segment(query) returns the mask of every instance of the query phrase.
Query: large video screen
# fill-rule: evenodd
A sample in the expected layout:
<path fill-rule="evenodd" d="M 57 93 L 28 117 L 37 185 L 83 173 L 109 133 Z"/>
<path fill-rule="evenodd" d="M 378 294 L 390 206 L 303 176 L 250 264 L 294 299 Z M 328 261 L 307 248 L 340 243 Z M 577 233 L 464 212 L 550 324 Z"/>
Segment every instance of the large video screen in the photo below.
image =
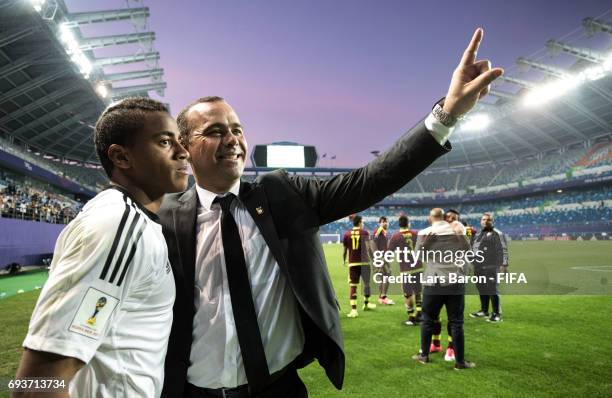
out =
<path fill-rule="evenodd" d="M 267 145 L 267 166 L 270 167 L 295 168 L 301 168 L 305 167 L 305 161 L 304 146 L 298 145 Z"/>

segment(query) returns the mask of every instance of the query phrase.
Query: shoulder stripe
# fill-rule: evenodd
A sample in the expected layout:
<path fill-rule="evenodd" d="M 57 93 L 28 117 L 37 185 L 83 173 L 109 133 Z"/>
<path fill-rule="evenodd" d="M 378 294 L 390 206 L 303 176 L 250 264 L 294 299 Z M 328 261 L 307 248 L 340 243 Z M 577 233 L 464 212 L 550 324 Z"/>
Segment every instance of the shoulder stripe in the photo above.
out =
<path fill-rule="evenodd" d="M 137 246 L 137 245 L 144 230 L 147 222 L 143 222 L 138 232 L 130 250 L 128 257 L 119 278 L 117 282 L 117 286 L 120 286 L 127 272 L 129 265 L 130 265 L 136 250 Z"/>
<path fill-rule="evenodd" d="M 127 198 L 124 194 L 123 198 L 126 206 L 123 214 L 113 242 L 112 246 L 101 273 L 100 278 L 104 280 L 106 277 L 115 254 L 118 245 L 120 240 L 128 217 L 130 212 L 130 206 L 128 202 Z"/>
<path fill-rule="evenodd" d="M 123 259 L 129 245 L 130 238 L 132 235 L 137 224 L 141 217 L 140 212 L 136 211 L 134 217 L 126 234 L 125 238 L 123 242 L 122 248 L 116 261 L 111 275 L 109 281 L 111 283 L 113 283 L 123 261 Z"/>

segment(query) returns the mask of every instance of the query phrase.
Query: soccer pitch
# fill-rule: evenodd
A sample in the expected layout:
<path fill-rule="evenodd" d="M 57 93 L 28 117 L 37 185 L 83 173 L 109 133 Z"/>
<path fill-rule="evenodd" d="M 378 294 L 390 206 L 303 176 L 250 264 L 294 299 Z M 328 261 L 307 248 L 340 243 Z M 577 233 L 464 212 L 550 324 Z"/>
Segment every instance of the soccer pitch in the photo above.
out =
<path fill-rule="evenodd" d="M 612 242 L 510 242 L 510 272 L 526 272 L 528 279 L 524 292 L 549 294 L 531 295 L 508 294 L 502 297 L 504 323 L 490 324 L 481 319 L 470 319 L 467 313 L 478 309 L 478 296 L 466 296 L 466 319 L 465 323 L 466 359 L 476 362 L 477 368 L 460 372 L 452 370 L 452 363 L 445 362 L 442 354 L 431 354 L 433 362 L 427 365 L 419 364 L 409 359 L 419 348 L 419 327 L 404 327 L 405 314 L 402 297 L 397 286 L 391 296 L 396 305 L 360 313 L 357 319 L 345 318 L 349 309 L 348 298 L 347 268 L 342 267 L 341 245 L 324 245 L 330 273 L 342 308 L 341 319 L 345 339 L 346 373 L 343 391 L 336 391 L 326 377 L 321 367 L 314 364 L 300 371 L 312 397 L 390 398 L 419 397 L 568 397 L 612 397 L 612 344 L 610 340 L 612 301 L 608 279 L 612 274 Z M 32 291 L 0 299 L 0 337 L 0 379 L 3 388 L 16 371 L 27 326 L 38 292 Z M 446 322 L 444 311 L 442 341 L 446 345 Z M 374 302 L 378 288 L 372 284 Z M 359 308 L 364 301 L 359 291 Z M 4 390 L 0 397 L 9 397 Z"/>

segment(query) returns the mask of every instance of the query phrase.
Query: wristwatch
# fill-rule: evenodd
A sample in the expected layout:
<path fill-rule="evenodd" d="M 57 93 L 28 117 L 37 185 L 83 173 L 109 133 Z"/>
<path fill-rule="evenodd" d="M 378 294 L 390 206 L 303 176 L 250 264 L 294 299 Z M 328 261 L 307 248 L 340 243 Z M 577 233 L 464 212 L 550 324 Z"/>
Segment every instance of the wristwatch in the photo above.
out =
<path fill-rule="evenodd" d="M 455 125 L 457 123 L 458 119 L 454 117 L 450 114 L 444 111 L 441 105 L 439 103 L 434 106 L 434 107 L 432 111 L 433 116 L 442 124 L 447 127 L 451 127 Z"/>

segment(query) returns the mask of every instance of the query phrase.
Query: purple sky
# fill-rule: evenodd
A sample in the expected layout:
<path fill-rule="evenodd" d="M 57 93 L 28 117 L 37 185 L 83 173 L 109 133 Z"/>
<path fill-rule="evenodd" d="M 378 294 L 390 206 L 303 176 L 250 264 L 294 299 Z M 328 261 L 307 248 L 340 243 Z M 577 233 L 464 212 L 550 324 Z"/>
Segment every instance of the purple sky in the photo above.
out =
<path fill-rule="evenodd" d="M 494 66 L 510 67 L 518 56 L 527 56 L 544 47 L 546 40 L 560 37 L 580 27 L 581 18 L 600 15 L 612 7 L 608 0 L 554 1 L 434 1 L 321 1 L 180 1 L 144 0 L 151 12 L 149 26 L 157 35 L 155 47 L 160 53 L 168 87 L 163 100 L 169 102 L 175 115 L 188 103 L 199 96 L 218 95 L 225 97 L 241 118 L 250 146 L 278 141 L 292 141 L 316 146 L 320 154 L 336 155 L 335 168 L 360 166 L 372 158 L 370 151 L 387 149 L 396 138 L 428 112 L 434 102 L 445 94 L 452 72 L 475 27 L 482 26 L 486 32 L 478 57 L 491 59 Z M 129 33 L 134 29 L 124 22 L 97 26 L 84 31 L 84 36 Z M 96 10 L 93 2 L 66 0 L 69 11 Z M 106 9 L 124 8 L 124 0 L 110 0 L 103 3 Z M 126 54 L 119 48 L 96 52 L 97 56 Z M 320 166 L 331 166 L 329 159 L 322 159 Z"/>

